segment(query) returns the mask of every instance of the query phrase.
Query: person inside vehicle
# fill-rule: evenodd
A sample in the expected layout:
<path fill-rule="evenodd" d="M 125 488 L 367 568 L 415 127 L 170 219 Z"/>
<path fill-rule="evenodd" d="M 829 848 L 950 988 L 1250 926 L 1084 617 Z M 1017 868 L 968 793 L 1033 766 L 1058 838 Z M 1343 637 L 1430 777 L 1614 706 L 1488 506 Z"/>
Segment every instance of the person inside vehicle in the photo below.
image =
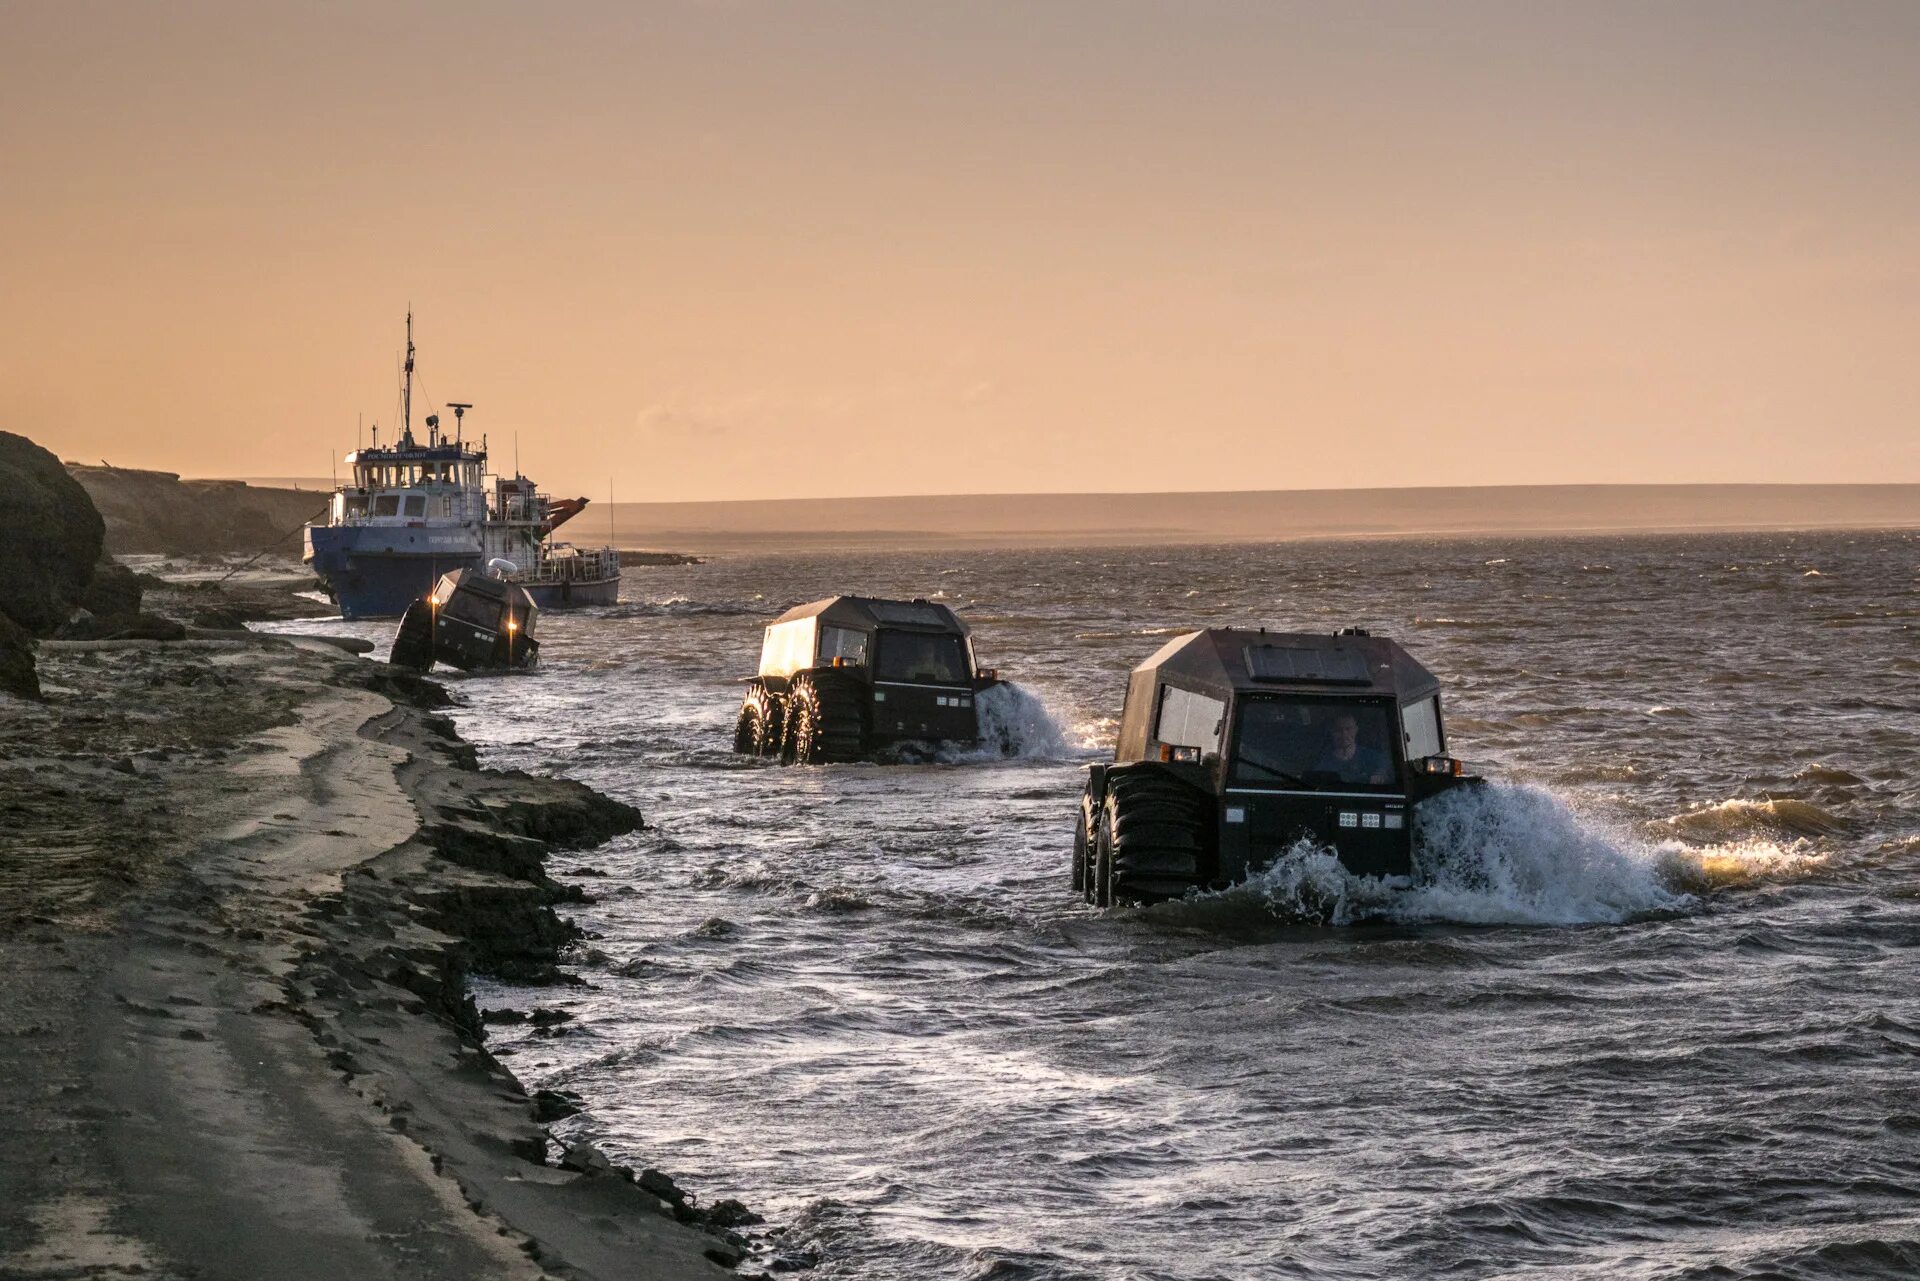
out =
<path fill-rule="evenodd" d="M 1351 712 L 1336 712 L 1328 723 L 1328 744 L 1312 768 L 1313 773 L 1332 775 L 1345 784 L 1382 784 L 1391 781 L 1391 765 L 1385 753 L 1375 747 L 1360 745 L 1358 721 Z"/>

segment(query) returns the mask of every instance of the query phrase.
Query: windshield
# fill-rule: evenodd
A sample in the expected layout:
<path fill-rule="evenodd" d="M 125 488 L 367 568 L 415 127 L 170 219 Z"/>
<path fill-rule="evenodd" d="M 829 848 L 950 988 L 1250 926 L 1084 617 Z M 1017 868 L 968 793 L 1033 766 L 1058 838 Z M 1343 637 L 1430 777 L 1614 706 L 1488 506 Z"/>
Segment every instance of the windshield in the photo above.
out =
<path fill-rule="evenodd" d="M 1393 708 L 1373 703 L 1317 699 L 1264 698 L 1248 700 L 1241 710 L 1232 779 L 1245 784 L 1341 790 L 1396 786 L 1397 772 L 1392 746 Z"/>
<path fill-rule="evenodd" d="M 970 683 L 971 674 L 963 638 L 954 635 L 887 631 L 880 634 L 874 674 L 876 680 L 900 682 L 961 685 Z"/>
<path fill-rule="evenodd" d="M 500 628 L 504 602 L 474 591 L 455 591 L 442 607 L 442 611 L 446 616 L 467 622 L 488 631 L 496 631 Z"/>

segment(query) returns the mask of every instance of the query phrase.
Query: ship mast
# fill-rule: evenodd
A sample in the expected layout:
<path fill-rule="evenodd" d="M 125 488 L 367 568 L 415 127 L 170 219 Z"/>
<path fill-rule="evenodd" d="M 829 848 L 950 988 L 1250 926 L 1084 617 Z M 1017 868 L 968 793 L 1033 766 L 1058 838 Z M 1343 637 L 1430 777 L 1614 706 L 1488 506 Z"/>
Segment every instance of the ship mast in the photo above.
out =
<path fill-rule="evenodd" d="M 406 316 L 407 343 L 404 370 L 403 403 L 403 439 L 411 446 L 410 413 L 411 383 L 414 369 L 415 349 L 412 336 L 412 318 L 410 308 Z"/>

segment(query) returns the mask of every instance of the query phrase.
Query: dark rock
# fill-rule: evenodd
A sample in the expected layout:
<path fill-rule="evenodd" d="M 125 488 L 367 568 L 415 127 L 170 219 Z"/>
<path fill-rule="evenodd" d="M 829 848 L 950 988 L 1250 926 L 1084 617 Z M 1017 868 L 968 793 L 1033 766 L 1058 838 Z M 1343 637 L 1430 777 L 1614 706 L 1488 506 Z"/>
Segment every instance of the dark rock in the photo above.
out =
<path fill-rule="evenodd" d="M 706 1220 L 711 1225 L 722 1228 L 757 1225 L 765 1222 L 764 1218 L 736 1199 L 728 1198 L 716 1202 L 706 1210 Z"/>
<path fill-rule="evenodd" d="M 191 620 L 194 626 L 205 629 L 228 631 L 242 631 L 249 620 L 246 613 L 230 607 L 212 607 L 194 610 L 191 615 Z"/>
<path fill-rule="evenodd" d="M 143 639 L 169 641 L 184 639 L 186 635 L 186 626 L 175 620 L 151 614 L 138 614 L 110 634 L 110 639 Z"/>
<path fill-rule="evenodd" d="M 18 697 L 38 700 L 41 696 L 33 657 L 32 639 L 27 632 L 4 614 L 0 612 L 0 692 Z"/>
<path fill-rule="evenodd" d="M 543 1124 L 555 1122 L 579 1114 L 583 1111 L 578 1097 L 565 1092 L 543 1089 L 534 1092 L 532 1097 L 536 1120 Z"/>
<path fill-rule="evenodd" d="M 591 1175 L 611 1173 L 614 1165 L 604 1154 L 590 1144 L 578 1143 L 567 1148 L 559 1162 L 561 1168 Z"/>
<path fill-rule="evenodd" d="M 686 1205 L 687 1194 L 678 1187 L 670 1177 L 657 1169 L 647 1168 L 641 1171 L 636 1181 L 642 1189 L 676 1206 Z"/>
<path fill-rule="evenodd" d="M 551 1026 L 572 1021 L 576 1017 L 571 1013 L 563 1010 L 547 1008 L 534 1011 L 531 1015 L 529 1021 L 536 1026 Z"/>
<path fill-rule="evenodd" d="M 705 1249 L 704 1253 L 706 1257 L 723 1267 L 731 1268 L 737 1265 L 745 1256 L 745 1251 L 729 1242 L 721 1242 Z"/>
<path fill-rule="evenodd" d="M 79 602 L 81 608 L 102 619 L 126 618 L 139 614 L 144 587 L 140 575 L 115 562 L 107 561 L 96 566 L 92 578 Z"/>
<path fill-rule="evenodd" d="M 85 492 L 56 457 L 24 437 L 0 431 L 0 491 L 7 499 L 0 507 L 0 611 L 30 634 L 47 635 L 59 627 L 80 603 L 100 556 L 105 523 Z"/>
<path fill-rule="evenodd" d="M 487 1024 L 517 1024 L 527 1022 L 528 1016 L 525 1012 L 508 1008 L 485 1010 L 481 1016 L 483 1022 Z"/>
<path fill-rule="evenodd" d="M 789 1253 L 784 1253 L 774 1258 L 769 1265 L 771 1270 L 776 1273 L 808 1270 L 817 1266 L 820 1261 L 819 1253 L 810 1249 Z"/>
<path fill-rule="evenodd" d="M 99 615 L 83 609 L 59 628 L 57 634 L 63 640 L 111 640 L 134 639 L 170 641 L 186 637 L 186 627 L 175 620 L 147 613 L 113 616 Z M 173 674 L 165 678 L 165 683 L 195 683 L 201 678 L 201 672 Z"/>
<path fill-rule="evenodd" d="M 449 706 L 454 701 L 443 686 L 418 674 L 384 664 L 369 664 L 371 670 L 361 674 L 366 688 L 384 695 L 398 703 L 428 710 Z"/>

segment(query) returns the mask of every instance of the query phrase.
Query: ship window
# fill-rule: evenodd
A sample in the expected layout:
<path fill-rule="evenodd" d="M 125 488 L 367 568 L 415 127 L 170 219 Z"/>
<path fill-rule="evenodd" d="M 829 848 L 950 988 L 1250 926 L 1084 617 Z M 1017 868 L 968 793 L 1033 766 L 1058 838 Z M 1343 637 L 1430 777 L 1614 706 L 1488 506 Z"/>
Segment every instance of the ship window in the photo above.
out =
<path fill-rule="evenodd" d="M 426 497 L 419 495 L 410 495 L 405 498 L 405 515 L 409 517 L 421 517 L 425 515 Z"/>
<path fill-rule="evenodd" d="M 1406 746 L 1406 759 L 1413 760 L 1440 754 L 1443 750 L 1438 717 L 1436 697 L 1430 696 L 1401 709 Z"/>
<path fill-rule="evenodd" d="M 1224 719 L 1226 702 L 1167 685 L 1162 687 L 1161 700 L 1157 725 L 1157 741 L 1166 744 L 1196 747 L 1208 752 L 1217 752 Z"/>
<path fill-rule="evenodd" d="M 825 625 L 821 630 L 819 659 L 822 664 L 829 664 L 836 658 L 844 659 L 849 664 L 864 665 L 866 661 L 867 638 L 865 633 L 854 629 Z"/>
<path fill-rule="evenodd" d="M 383 494 L 375 497 L 373 503 L 373 515 L 377 517 L 385 516 L 390 517 L 398 514 L 399 496 L 391 494 Z"/>

